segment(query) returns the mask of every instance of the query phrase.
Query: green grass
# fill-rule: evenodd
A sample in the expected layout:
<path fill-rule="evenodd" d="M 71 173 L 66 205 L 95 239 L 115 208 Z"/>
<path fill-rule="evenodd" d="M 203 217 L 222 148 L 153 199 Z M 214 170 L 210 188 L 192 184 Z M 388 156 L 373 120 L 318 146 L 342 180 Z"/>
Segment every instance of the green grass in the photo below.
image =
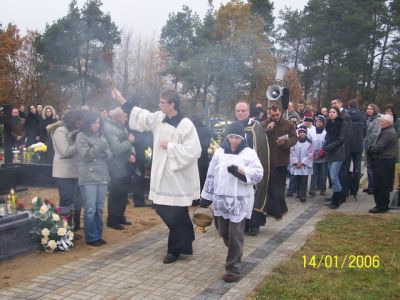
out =
<path fill-rule="evenodd" d="M 400 299 L 400 214 L 390 214 L 375 216 L 363 215 L 331 214 L 317 224 L 315 232 L 311 235 L 301 250 L 294 253 L 290 259 L 276 268 L 247 299 Z M 349 268 L 349 261 L 341 270 L 341 265 L 346 255 L 379 256 L 380 268 L 359 268 L 354 264 L 355 268 Z M 338 256 L 338 267 L 328 269 L 322 262 L 319 268 L 310 266 L 303 268 L 303 255 L 309 258 L 315 255 L 317 265 L 322 255 Z"/>

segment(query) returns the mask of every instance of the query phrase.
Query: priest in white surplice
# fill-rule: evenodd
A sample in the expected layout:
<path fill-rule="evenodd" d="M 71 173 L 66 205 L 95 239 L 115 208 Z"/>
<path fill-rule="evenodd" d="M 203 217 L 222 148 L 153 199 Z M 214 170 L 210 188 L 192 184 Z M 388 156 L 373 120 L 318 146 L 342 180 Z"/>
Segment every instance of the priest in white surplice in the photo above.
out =
<path fill-rule="evenodd" d="M 156 211 L 169 228 L 168 251 L 163 263 L 172 263 L 182 254 L 193 254 L 192 243 L 195 237 L 192 224 L 189 215 L 188 207 L 192 204 L 192 201 L 200 198 L 200 184 L 197 161 L 201 153 L 201 145 L 195 127 L 191 121 L 180 114 L 180 95 L 174 90 L 167 90 L 161 93 L 159 105 L 160 111 L 153 113 L 130 104 L 125 100 L 117 90 L 113 90 L 112 96 L 121 106 L 124 111 L 130 110 L 129 127 L 134 130 L 141 131 L 152 131 L 154 136 L 153 143 L 153 156 L 151 172 L 149 199 L 153 201 Z"/>

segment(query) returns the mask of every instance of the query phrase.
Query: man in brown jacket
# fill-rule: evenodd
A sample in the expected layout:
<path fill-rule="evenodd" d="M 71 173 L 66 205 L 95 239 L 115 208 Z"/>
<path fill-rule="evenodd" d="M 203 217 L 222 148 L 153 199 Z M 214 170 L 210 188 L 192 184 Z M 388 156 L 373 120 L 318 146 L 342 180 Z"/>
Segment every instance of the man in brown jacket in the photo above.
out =
<path fill-rule="evenodd" d="M 287 167 L 289 164 L 290 148 L 297 143 L 297 137 L 294 124 L 287 120 L 283 119 L 281 109 L 273 104 L 268 110 L 269 114 L 269 118 L 262 122 L 264 128 L 268 137 L 270 152 L 270 172 L 268 190 L 267 213 L 277 219 L 281 219 L 283 214 L 288 211 L 285 199 L 285 184 L 287 171 Z"/>

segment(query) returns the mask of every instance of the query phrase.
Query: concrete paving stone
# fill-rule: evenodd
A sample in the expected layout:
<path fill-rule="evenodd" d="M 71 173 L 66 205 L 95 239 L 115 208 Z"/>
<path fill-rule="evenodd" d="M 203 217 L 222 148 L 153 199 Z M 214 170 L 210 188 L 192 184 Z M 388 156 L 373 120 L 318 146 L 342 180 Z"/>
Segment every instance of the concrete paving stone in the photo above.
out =
<path fill-rule="evenodd" d="M 24 288 L 25 290 L 29 290 L 39 286 L 41 283 L 34 282 L 32 283 L 28 283 Z M 47 284 L 47 281 L 46 282 Z"/>
<path fill-rule="evenodd" d="M 45 293 L 49 293 L 55 290 L 53 289 L 55 288 L 51 288 L 47 287 L 50 286 L 48 285 L 45 287 L 36 287 L 32 289 L 31 290 L 33 291 Z"/>
<path fill-rule="evenodd" d="M 92 300 L 101 300 L 105 298 L 101 295 L 96 295 L 93 297 L 89 299 Z"/>
<path fill-rule="evenodd" d="M 74 300 L 86 300 L 92 298 L 89 296 L 81 295 L 77 293 L 72 295 L 71 295 L 67 298 Z"/>
<path fill-rule="evenodd" d="M 17 297 L 20 297 L 24 299 L 37 299 L 41 297 L 41 296 L 45 294 L 44 293 L 32 291 L 27 291 L 27 292 L 17 295 Z"/>
<path fill-rule="evenodd" d="M 146 300 L 165 300 L 165 297 L 163 296 L 158 296 L 150 294 L 146 296 Z"/>
<path fill-rule="evenodd" d="M 241 292 L 236 290 L 234 292 L 233 289 L 219 298 L 221 300 L 242 300 L 246 298 L 247 294 Z"/>
<path fill-rule="evenodd" d="M 21 288 L 13 287 L 9 287 L 11 288 L 7 288 L 7 292 L 14 293 L 22 293 L 26 291 L 25 289 Z M 0 289 L 0 293 L 1 295 L 1 291 Z"/>
<path fill-rule="evenodd" d="M 7 290 L 0 290 L 0 296 L 3 297 L 3 296 L 6 297 L 11 297 L 15 296 L 20 292 L 14 292 Z M 25 290 L 22 290 L 22 292 L 25 292 Z"/>
<path fill-rule="evenodd" d="M 136 294 L 129 299 L 136 300 L 146 299 L 146 298 L 148 295 L 148 293 L 140 293 Z"/>
<path fill-rule="evenodd" d="M 69 289 L 64 291 L 59 294 L 62 296 L 67 297 L 76 293 L 77 293 L 77 290 L 74 290 L 70 288 Z"/>
<path fill-rule="evenodd" d="M 84 291 L 90 292 L 95 291 L 95 292 L 99 290 L 99 289 L 103 287 L 102 286 L 98 284 L 97 283 L 98 283 L 98 279 L 97 278 L 96 283 L 91 282 L 90 283 L 86 281 L 87 285 L 83 290 Z"/>
<path fill-rule="evenodd" d="M 61 300 L 65 298 L 63 297 L 58 295 L 52 294 L 47 294 L 45 295 L 40 299 L 45 300 Z"/>

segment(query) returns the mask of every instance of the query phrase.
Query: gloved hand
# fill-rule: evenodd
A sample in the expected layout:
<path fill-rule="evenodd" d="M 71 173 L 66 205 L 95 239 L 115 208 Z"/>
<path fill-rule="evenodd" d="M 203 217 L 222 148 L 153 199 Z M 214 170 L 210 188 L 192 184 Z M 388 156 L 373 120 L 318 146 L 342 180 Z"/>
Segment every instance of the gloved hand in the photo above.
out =
<path fill-rule="evenodd" d="M 212 201 L 202 198 L 200 198 L 199 205 L 201 207 L 207 208 L 208 206 L 212 204 Z"/>
<path fill-rule="evenodd" d="M 228 172 L 232 174 L 233 175 L 236 173 L 238 173 L 238 167 L 235 165 L 231 165 L 227 167 Z"/>
<path fill-rule="evenodd" d="M 232 175 L 236 177 L 240 180 L 244 182 L 247 182 L 246 176 L 240 173 L 239 172 L 238 166 L 234 165 L 231 165 L 227 167 L 228 172 L 232 174 Z"/>

